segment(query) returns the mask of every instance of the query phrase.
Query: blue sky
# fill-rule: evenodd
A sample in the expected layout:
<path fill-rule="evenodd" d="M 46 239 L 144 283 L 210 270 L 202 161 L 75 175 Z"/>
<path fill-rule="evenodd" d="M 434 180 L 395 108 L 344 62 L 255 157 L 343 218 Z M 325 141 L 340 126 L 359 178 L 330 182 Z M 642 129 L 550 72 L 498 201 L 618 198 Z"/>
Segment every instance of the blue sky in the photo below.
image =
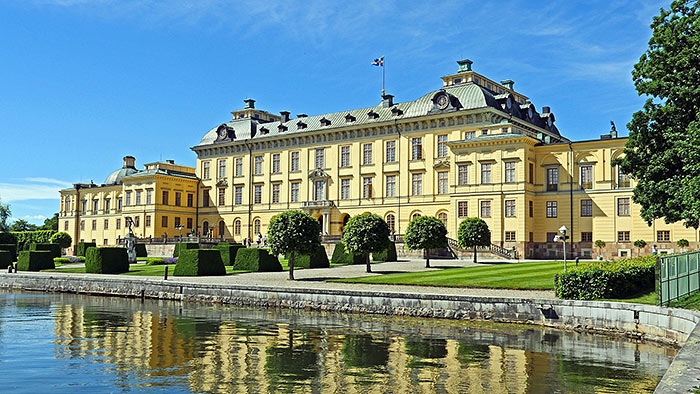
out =
<path fill-rule="evenodd" d="M 399 101 L 413 100 L 441 86 L 440 76 L 456 72 L 458 58 L 472 58 L 475 70 L 494 80 L 514 79 L 516 90 L 530 97 L 536 107 L 551 106 L 562 134 L 575 140 L 596 138 L 608 130 L 611 119 L 625 135 L 625 125 L 643 102 L 632 86 L 630 71 L 647 46 L 651 20 L 669 1 L 514 1 L 482 2 L 469 1 L 411 2 L 390 0 L 357 2 L 250 0 L 0 0 L 0 133 L 3 142 L 0 157 L 0 200 L 11 205 L 13 217 L 40 223 L 59 209 L 58 190 L 75 182 L 102 182 L 127 153 L 137 158 L 137 165 L 170 158 L 181 164 L 194 165 L 196 156 L 188 148 L 197 144 L 207 129 L 230 119 L 229 111 L 242 108 L 245 97 L 257 99 L 256 107 L 276 113 L 283 110 L 310 115 L 372 106 L 380 102 L 381 70 L 369 64 L 375 57 L 386 56 L 387 91 Z"/>

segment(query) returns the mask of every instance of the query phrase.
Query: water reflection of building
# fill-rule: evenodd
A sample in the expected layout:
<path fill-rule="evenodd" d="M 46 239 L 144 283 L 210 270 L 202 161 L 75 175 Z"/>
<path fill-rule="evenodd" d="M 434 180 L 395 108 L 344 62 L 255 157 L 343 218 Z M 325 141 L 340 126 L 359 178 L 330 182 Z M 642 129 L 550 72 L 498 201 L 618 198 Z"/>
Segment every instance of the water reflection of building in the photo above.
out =
<path fill-rule="evenodd" d="M 574 334 L 558 335 L 535 332 L 530 344 L 522 339 L 528 336 L 476 332 L 468 338 L 458 340 L 416 335 L 386 335 L 340 329 L 297 328 L 285 323 L 247 325 L 241 322 L 212 320 L 140 310 L 109 311 L 105 307 L 62 305 L 56 311 L 55 335 L 60 357 L 85 358 L 107 363 L 119 380 L 136 375 L 143 385 L 183 385 L 195 392 L 228 393 L 265 393 L 288 392 L 315 393 L 512 393 L 545 392 L 554 385 L 563 389 L 576 389 L 583 381 L 590 385 L 592 380 L 614 385 L 617 379 L 626 386 L 611 391 L 642 392 L 654 387 L 658 378 L 652 374 L 645 374 L 645 357 L 654 357 L 642 344 L 596 345 L 594 350 L 580 348 L 591 344 Z M 616 357 L 618 363 L 637 362 L 625 370 L 611 370 L 603 365 Z M 583 358 L 576 360 L 576 352 Z"/>

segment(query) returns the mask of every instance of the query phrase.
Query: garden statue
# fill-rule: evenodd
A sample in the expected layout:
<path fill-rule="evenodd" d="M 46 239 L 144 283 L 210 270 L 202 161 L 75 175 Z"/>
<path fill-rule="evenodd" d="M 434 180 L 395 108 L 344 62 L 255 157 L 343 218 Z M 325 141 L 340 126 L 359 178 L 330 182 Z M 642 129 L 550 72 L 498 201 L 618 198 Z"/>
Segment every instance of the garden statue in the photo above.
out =
<path fill-rule="evenodd" d="M 124 239 L 125 244 L 127 251 L 128 258 L 129 264 L 133 264 L 137 262 L 136 249 L 136 238 L 134 234 L 132 229 L 133 225 L 133 218 L 127 217 L 125 221 L 126 225 L 128 229 L 128 235 Z"/>

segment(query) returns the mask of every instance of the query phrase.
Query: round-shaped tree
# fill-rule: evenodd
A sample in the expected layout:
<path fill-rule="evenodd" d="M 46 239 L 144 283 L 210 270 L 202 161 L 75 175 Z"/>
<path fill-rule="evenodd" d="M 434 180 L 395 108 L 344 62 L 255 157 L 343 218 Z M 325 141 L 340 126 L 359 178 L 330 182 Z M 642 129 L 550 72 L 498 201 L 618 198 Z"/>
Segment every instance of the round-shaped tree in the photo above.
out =
<path fill-rule="evenodd" d="M 53 235 L 52 235 L 50 239 L 51 243 L 58 244 L 59 244 L 61 248 L 67 248 L 71 246 L 72 240 L 71 236 L 68 233 L 64 232 L 58 232 Z"/>
<path fill-rule="evenodd" d="M 481 246 L 484 247 L 489 246 L 491 242 L 490 233 L 488 226 L 484 220 L 480 218 L 473 217 L 464 219 L 460 224 L 458 230 L 458 242 L 459 246 L 465 249 L 472 248 L 474 249 L 474 262 L 477 263 L 477 247 Z"/>
<path fill-rule="evenodd" d="M 404 236 L 404 241 L 408 250 L 423 250 L 426 263 L 426 268 L 430 268 L 429 255 L 429 249 L 444 248 L 447 244 L 447 237 L 446 239 L 447 230 L 443 222 L 437 218 L 428 216 L 419 216 L 410 221 Z"/>
<path fill-rule="evenodd" d="M 602 252 L 604 247 L 605 249 L 606 243 L 602 240 L 597 240 L 594 242 L 594 246 L 599 249 L 599 258 L 602 258 Z"/>
<path fill-rule="evenodd" d="M 685 248 L 689 246 L 689 241 L 686 239 L 680 239 L 675 243 L 681 248 Z"/>
<path fill-rule="evenodd" d="M 371 273 L 369 254 L 380 252 L 385 249 L 388 241 L 389 233 L 389 227 L 383 219 L 375 214 L 366 213 L 355 216 L 350 219 L 345 227 L 342 239 L 345 245 L 346 250 L 351 253 L 365 255 L 366 261 L 366 271 Z"/>
<path fill-rule="evenodd" d="M 320 236 L 320 226 L 318 221 L 305 212 L 296 210 L 282 212 L 272 218 L 269 225 L 267 234 L 268 238 L 268 243 L 273 254 L 284 254 L 289 255 L 289 279 L 294 281 L 294 260 L 296 254 L 310 254 L 316 250 L 319 246 L 321 241 Z"/>

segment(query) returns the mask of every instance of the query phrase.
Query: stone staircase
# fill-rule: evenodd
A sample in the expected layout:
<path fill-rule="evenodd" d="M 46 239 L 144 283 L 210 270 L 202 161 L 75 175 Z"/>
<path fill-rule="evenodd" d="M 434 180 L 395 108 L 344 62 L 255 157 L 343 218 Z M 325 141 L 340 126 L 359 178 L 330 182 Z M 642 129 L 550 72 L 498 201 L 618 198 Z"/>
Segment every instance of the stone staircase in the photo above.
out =
<path fill-rule="evenodd" d="M 511 260 L 515 260 L 519 259 L 517 251 L 518 250 L 505 248 L 493 243 L 486 247 L 477 247 L 477 253 L 484 253 L 488 252 L 496 256 L 506 259 Z M 453 258 L 456 258 L 459 252 L 462 254 L 469 253 L 473 253 L 473 250 L 468 250 L 461 248 L 456 240 L 447 237 L 448 243 L 448 248 L 452 254 Z"/>

